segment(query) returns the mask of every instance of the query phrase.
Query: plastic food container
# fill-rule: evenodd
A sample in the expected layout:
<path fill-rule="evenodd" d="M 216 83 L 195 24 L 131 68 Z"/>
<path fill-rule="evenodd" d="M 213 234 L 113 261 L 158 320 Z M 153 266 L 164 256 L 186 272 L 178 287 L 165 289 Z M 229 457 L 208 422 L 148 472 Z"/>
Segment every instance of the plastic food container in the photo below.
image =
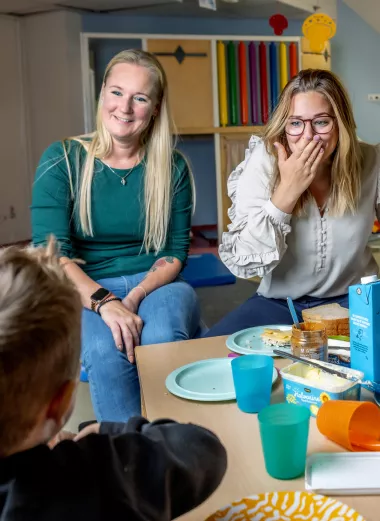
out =
<path fill-rule="evenodd" d="M 287 402 L 307 407 L 310 409 L 311 414 L 315 417 L 321 404 L 329 400 L 360 400 L 360 395 L 361 387 L 358 383 L 325 373 L 320 374 L 319 370 L 302 363 L 298 362 L 288 366 L 280 371 L 283 381 L 285 398 Z M 359 378 L 363 378 L 363 373 L 358 371 L 340 366 L 339 370 L 343 372 L 353 374 Z M 325 362 L 318 362 L 322 366 L 337 368 L 333 365 Z"/>
<path fill-rule="evenodd" d="M 329 363 L 345 367 L 350 368 L 351 363 L 350 362 L 350 351 L 344 352 L 344 350 L 338 349 L 330 349 L 329 347 L 328 354 L 328 361 Z"/>
<path fill-rule="evenodd" d="M 351 364 L 350 341 L 341 340 L 346 337 L 332 337 L 328 339 L 328 362 L 337 365 L 350 368 Z"/>
<path fill-rule="evenodd" d="M 305 478 L 305 486 L 306 490 L 329 495 L 378 495 L 380 492 L 380 476 L 379 472 L 380 460 L 380 453 L 376 452 L 350 453 L 345 452 L 343 453 L 317 453 L 310 455 L 307 459 Z"/>

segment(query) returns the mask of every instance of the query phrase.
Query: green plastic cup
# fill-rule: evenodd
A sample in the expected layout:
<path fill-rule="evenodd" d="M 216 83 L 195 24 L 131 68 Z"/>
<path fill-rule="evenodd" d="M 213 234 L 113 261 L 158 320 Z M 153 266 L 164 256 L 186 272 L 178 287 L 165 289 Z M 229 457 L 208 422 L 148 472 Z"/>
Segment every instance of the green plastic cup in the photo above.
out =
<path fill-rule="evenodd" d="M 303 475 L 305 471 L 309 426 L 310 412 L 308 408 L 297 405 L 285 403 L 281 403 L 266 407 L 258 413 L 258 418 L 262 445 L 266 469 L 269 475 L 277 479 L 293 479 Z"/>

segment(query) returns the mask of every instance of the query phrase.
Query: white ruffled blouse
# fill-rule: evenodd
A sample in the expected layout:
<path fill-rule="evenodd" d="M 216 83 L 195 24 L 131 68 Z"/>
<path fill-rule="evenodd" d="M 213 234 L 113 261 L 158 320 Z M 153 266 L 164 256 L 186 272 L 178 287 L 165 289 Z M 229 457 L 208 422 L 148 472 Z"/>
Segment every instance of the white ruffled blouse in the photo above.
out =
<path fill-rule="evenodd" d="M 361 195 L 357 213 L 353 215 L 347 213 L 341 217 L 329 216 L 328 202 L 322 218 L 315 201 L 312 197 L 305 207 L 306 215 L 299 217 L 284 213 L 272 204 L 270 197 L 270 180 L 273 173 L 273 157 L 268 154 L 261 138 L 252 135 L 244 160 L 231 174 L 228 181 L 228 194 L 232 201 L 232 205 L 228 212 L 231 222 L 223 236 L 219 250 L 220 258 L 233 274 L 240 278 L 263 277 L 258 292 L 265 297 L 276 298 L 311 296 L 325 298 L 346 294 L 350 285 L 358 283 L 362 276 L 378 273 L 378 267 L 372 255 L 368 242 L 376 214 L 379 215 L 380 196 L 379 192 L 380 148 L 361 142 L 363 157 L 363 175 Z"/>

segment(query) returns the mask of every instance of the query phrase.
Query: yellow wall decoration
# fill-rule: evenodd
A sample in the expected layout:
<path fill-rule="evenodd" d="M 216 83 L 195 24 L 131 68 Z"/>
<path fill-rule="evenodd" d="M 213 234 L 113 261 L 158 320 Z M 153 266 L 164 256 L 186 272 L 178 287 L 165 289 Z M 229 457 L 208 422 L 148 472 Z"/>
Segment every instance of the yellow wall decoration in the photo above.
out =
<path fill-rule="evenodd" d="M 328 15 L 321 13 L 315 13 L 307 18 L 304 22 L 302 28 L 304 36 L 310 41 L 310 48 L 312 52 L 320 52 L 324 49 L 326 42 L 334 36 L 336 32 L 336 25 L 333 19 Z"/>

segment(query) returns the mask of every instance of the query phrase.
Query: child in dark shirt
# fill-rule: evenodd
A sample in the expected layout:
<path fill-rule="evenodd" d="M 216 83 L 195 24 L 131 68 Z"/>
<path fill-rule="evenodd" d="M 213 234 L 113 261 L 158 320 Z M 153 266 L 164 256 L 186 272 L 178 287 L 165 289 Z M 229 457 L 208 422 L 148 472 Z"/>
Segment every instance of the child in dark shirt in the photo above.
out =
<path fill-rule="evenodd" d="M 218 486 L 226 470 L 226 452 L 217 438 L 209 431 L 198 426 L 162 420 L 151 423 L 142 418 L 132 418 L 127 424 L 105 423 L 89 426 L 74 440 L 61 441 L 51 449 L 48 444 L 60 431 L 72 413 L 79 372 L 81 303 L 79 295 L 65 275 L 55 254 L 55 243 L 51 240 L 46 249 L 7 248 L 0 253 L 0 518 L 5 521 L 104 521 L 169 521 L 202 503 Z"/>

